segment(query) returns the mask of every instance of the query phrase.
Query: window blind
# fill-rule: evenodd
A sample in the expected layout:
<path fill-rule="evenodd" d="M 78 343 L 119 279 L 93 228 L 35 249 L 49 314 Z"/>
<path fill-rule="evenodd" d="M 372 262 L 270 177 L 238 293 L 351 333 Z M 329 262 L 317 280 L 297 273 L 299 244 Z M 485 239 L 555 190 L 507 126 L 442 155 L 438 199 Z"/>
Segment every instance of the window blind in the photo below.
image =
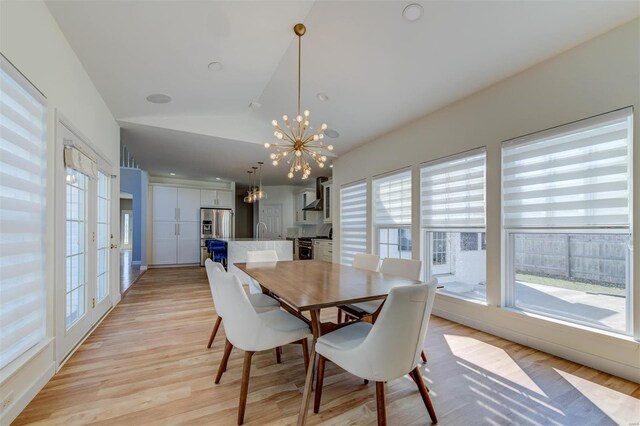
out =
<path fill-rule="evenodd" d="M 44 98 L 4 57 L 0 57 L 0 261 L 0 369 L 5 366 L 42 340 L 45 336 L 45 256 L 46 174 L 47 112 Z"/>
<path fill-rule="evenodd" d="M 426 163 L 421 169 L 421 226 L 429 228 L 485 228 L 485 184 L 486 150 L 482 148 L 451 157 Z"/>
<path fill-rule="evenodd" d="M 352 265 L 355 254 L 367 252 L 367 186 L 366 182 L 361 182 L 344 186 L 340 190 L 340 242 L 341 264 Z"/>
<path fill-rule="evenodd" d="M 408 170 L 378 178 L 373 181 L 374 203 L 374 221 L 376 225 L 411 225 L 411 171 Z"/>
<path fill-rule="evenodd" d="M 630 160 L 632 115 L 632 110 L 628 108 L 507 142 L 503 146 L 502 182 L 503 204 L 503 225 L 510 228 L 537 227 L 628 227 L 630 223 L 630 204 L 629 195 L 631 180 Z"/>

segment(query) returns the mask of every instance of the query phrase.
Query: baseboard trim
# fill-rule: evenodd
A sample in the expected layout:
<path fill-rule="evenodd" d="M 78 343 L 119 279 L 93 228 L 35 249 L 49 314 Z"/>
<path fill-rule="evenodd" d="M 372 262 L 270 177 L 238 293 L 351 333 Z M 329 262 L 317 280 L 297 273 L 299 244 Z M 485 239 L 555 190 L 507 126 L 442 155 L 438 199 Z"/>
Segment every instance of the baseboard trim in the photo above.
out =
<path fill-rule="evenodd" d="M 530 335 L 516 332 L 512 330 L 494 326 L 486 323 L 440 309 L 434 307 L 433 312 L 434 315 L 514 342 L 596 369 L 637 383 L 640 382 L 640 372 L 635 367 L 581 351 Z"/>
<path fill-rule="evenodd" d="M 0 425 L 10 425 L 42 389 L 54 375 L 56 370 L 55 366 L 55 362 L 51 362 L 51 363 L 23 394 L 18 397 L 4 412 L 0 417 Z"/>

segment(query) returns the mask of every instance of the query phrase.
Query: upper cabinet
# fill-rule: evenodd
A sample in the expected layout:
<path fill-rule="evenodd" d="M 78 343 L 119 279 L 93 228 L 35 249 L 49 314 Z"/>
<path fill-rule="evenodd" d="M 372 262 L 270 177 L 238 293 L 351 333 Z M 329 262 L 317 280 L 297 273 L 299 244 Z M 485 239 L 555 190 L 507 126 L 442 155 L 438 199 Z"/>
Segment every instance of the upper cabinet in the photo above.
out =
<path fill-rule="evenodd" d="M 178 188 L 178 214 L 177 221 L 200 222 L 200 189 L 184 188 Z"/>
<path fill-rule="evenodd" d="M 307 189 L 301 192 L 297 195 L 296 202 L 296 216 L 295 218 L 296 224 L 317 224 L 318 220 L 317 211 L 306 211 L 302 209 L 317 198 L 315 191 Z"/>
<path fill-rule="evenodd" d="M 178 188 L 165 186 L 153 186 L 153 221 L 174 221 L 178 220 Z"/>
<path fill-rule="evenodd" d="M 226 190 L 200 190 L 200 203 L 202 207 L 221 208 L 233 208 L 233 192 Z"/>
<path fill-rule="evenodd" d="M 322 183 L 323 187 L 323 211 L 322 211 L 324 223 L 331 223 L 332 219 L 331 215 L 332 201 L 331 197 L 332 195 L 332 180 Z"/>

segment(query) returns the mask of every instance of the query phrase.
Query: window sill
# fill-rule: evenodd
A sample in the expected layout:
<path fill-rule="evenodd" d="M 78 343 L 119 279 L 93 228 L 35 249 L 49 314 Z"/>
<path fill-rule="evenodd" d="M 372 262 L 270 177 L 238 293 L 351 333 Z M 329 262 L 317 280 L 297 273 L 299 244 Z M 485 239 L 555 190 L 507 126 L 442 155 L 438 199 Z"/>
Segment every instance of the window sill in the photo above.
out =
<path fill-rule="evenodd" d="M 54 339 L 50 337 L 48 337 L 28 350 L 16 359 L 0 370 L 0 386 L 4 385 L 4 384 L 27 364 L 44 350 L 52 343 Z"/>
<path fill-rule="evenodd" d="M 458 296 L 452 293 L 442 292 L 444 291 L 438 291 L 436 294 L 437 298 L 442 298 L 447 299 L 447 302 L 462 303 L 472 303 L 480 306 L 487 307 L 489 306 L 487 302 L 482 300 L 466 298 L 461 296 Z"/>
<path fill-rule="evenodd" d="M 596 334 L 623 341 L 634 343 L 639 343 L 639 341 L 634 339 L 631 335 L 614 332 L 594 327 L 590 327 L 586 325 L 571 322 L 557 318 L 547 316 L 511 307 L 499 307 L 502 311 L 520 316 L 531 318 L 547 322 L 551 324 L 555 324 L 583 331 L 584 332 Z"/>

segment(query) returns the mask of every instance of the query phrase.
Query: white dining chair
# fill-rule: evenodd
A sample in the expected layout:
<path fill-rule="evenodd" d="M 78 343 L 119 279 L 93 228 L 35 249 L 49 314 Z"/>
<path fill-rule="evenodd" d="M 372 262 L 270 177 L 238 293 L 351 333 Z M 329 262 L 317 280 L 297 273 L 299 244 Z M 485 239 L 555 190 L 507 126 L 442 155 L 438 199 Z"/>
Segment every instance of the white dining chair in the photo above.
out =
<path fill-rule="evenodd" d="M 247 251 L 246 258 L 246 263 L 274 262 L 279 261 L 276 250 L 254 250 L 252 251 Z M 251 278 L 250 277 L 249 283 L 250 293 L 261 293 L 262 291 L 260 286 L 258 282 Z"/>
<path fill-rule="evenodd" d="M 318 414 L 320 406 L 325 366 L 327 359 L 353 375 L 376 382 L 376 392 L 378 421 L 379 425 L 386 425 L 385 383 L 403 376 L 408 373 L 416 384 L 433 423 L 437 423 L 437 418 L 418 364 L 419 356 L 425 340 L 427 328 L 435 297 L 437 283 L 435 279 L 427 283 L 396 287 L 391 290 L 377 320 L 373 325 L 365 322 L 355 322 L 318 338 L 315 348 L 319 358 L 314 405 L 314 412 Z"/>
<path fill-rule="evenodd" d="M 406 259 L 384 258 L 379 270 L 382 274 L 402 277 L 410 280 L 419 281 L 422 262 L 420 260 Z M 356 307 L 355 312 L 360 311 L 364 313 L 363 315 L 373 314 L 378 311 L 378 310 L 384 301 L 377 300 L 366 302 L 356 303 L 347 306 L 352 307 Z M 353 309 L 349 311 L 349 316 L 354 316 L 352 313 Z"/>
<path fill-rule="evenodd" d="M 418 282 L 420 274 L 422 262 L 420 260 L 406 259 L 384 258 L 380 267 L 379 272 L 388 275 L 398 276 Z M 347 314 L 355 319 L 360 319 L 365 316 L 372 315 L 375 322 L 375 316 L 384 302 L 384 300 L 367 301 L 345 306 L 345 320 Z M 427 358 L 425 353 L 421 350 L 421 357 L 423 362 L 427 363 Z"/>
<path fill-rule="evenodd" d="M 298 343 L 302 345 L 305 364 L 305 369 L 308 368 L 309 362 L 307 339 L 310 335 L 309 325 L 304 321 L 289 313 L 282 310 L 274 310 L 258 314 L 253 308 L 237 276 L 231 273 L 215 271 L 211 272 L 217 288 L 218 305 L 225 322 L 226 341 L 224 353 L 216 376 L 215 383 L 219 383 L 227 365 L 232 348 L 235 347 L 244 351 L 244 360 L 238 414 L 238 425 L 242 424 L 245 412 L 252 357 L 255 352 L 272 349 L 293 343 Z"/>
<path fill-rule="evenodd" d="M 378 272 L 380 261 L 380 257 L 376 255 L 365 253 L 356 253 L 354 257 L 352 264 L 354 268 L 367 270 L 375 272 Z M 338 311 L 338 323 L 343 323 L 343 310 L 339 306 Z M 346 320 L 346 313 L 345 318 Z"/>
<path fill-rule="evenodd" d="M 219 310 L 216 306 L 216 285 L 213 279 L 212 272 L 225 272 L 223 265 L 210 259 L 205 259 L 205 267 L 210 287 L 214 308 L 217 314 L 217 317 L 213 327 L 207 347 L 207 348 L 211 348 L 216 335 L 222 321 L 222 316 Z M 280 305 L 278 301 L 268 295 L 261 293 L 247 295 L 254 310 L 259 313 L 277 309 L 279 309 Z"/>

